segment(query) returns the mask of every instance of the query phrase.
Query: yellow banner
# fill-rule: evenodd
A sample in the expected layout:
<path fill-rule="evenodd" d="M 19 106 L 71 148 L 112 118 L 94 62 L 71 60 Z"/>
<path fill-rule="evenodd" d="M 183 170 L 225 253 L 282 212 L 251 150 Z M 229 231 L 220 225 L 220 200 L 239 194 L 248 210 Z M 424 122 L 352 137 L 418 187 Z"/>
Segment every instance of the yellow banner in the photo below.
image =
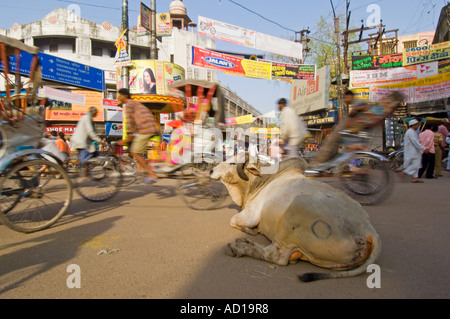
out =
<path fill-rule="evenodd" d="M 413 48 L 403 49 L 403 66 L 429 62 L 439 60 L 448 59 L 450 56 L 450 41 L 445 42 Z"/>
<path fill-rule="evenodd" d="M 248 124 L 253 122 L 253 116 L 254 115 L 250 114 L 248 115 L 237 117 L 235 119 L 238 125 L 239 124 Z"/>
<path fill-rule="evenodd" d="M 379 88 L 395 89 L 400 88 L 404 88 L 421 86 L 432 85 L 450 81 L 450 72 L 446 72 L 448 73 L 444 73 L 433 76 L 411 81 L 403 82 L 396 84 L 380 86 L 376 86 Z"/>
<path fill-rule="evenodd" d="M 255 134 L 272 134 L 277 135 L 275 134 L 280 134 L 280 129 L 278 128 L 263 128 L 253 127 L 251 128 L 250 129 L 250 133 Z"/>
<path fill-rule="evenodd" d="M 242 59 L 241 64 L 245 72 L 246 77 L 258 78 L 263 79 L 271 79 L 272 77 L 272 65 L 271 63 Z"/>
<path fill-rule="evenodd" d="M 353 92 L 355 99 L 366 100 L 368 101 L 369 100 L 370 92 L 370 88 L 353 88 L 351 91 Z"/>

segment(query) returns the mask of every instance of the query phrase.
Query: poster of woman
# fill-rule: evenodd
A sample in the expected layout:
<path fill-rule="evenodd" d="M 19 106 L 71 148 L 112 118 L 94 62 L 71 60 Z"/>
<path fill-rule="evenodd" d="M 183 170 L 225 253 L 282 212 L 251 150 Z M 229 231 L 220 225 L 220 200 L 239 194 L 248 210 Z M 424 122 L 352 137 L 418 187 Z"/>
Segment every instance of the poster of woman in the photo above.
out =
<path fill-rule="evenodd" d="M 148 94 L 156 94 L 156 79 L 153 70 L 150 68 L 145 68 L 143 72 L 143 86 L 141 92 L 141 93 Z"/>

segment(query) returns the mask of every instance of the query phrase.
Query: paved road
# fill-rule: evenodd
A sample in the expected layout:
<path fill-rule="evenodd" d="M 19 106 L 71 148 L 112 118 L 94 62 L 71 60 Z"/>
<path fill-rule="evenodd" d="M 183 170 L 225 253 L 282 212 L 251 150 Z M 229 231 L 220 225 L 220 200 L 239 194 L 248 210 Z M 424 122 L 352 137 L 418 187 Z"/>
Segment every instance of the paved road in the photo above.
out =
<path fill-rule="evenodd" d="M 222 252 L 222 247 L 240 237 L 252 237 L 228 226 L 230 219 L 239 209 L 230 202 L 222 209 L 211 211 L 196 211 L 188 208 L 175 193 L 173 180 L 161 180 L 154 186 L 136 185 L 124 190 L 114 199 L 105 203 L 90 203 L 76 196 L 70 210 L 59 223 L 49 229 L 31 234 L 18 233 L 0 225 L 0 298 L 166 298 L 170 299 L 225 298 L 239 299 L 244 298 L 294 299 L 319 298 L 450 298 L 450 292 L 450 230 L 450 172 L 444 172 L 445 176 L 435 180 L 428 180 L 423 184 L 414 184 L 398 179 L 391 197 L 378 206 L 366 207 L 372 222 L 382 239 L 383 250 L 377 263 L 381 270 L 381 288 L 368 288 L 366 283 L 369 273 L 350 278 L 304 283 L 298 281 L 297 276 L 305 272 L 327 271 L 305 262 L 282 267 L 246 257 L 233 259 Z M 68 289 L 67 280 L 72 273 L 66 269 L 74 263 L 80 267 L 81 288 Z M 115 253 L 98 255 L 99 251 L 117 249 Z M 253 238 L 260 243 L 269 243 L 263 236 Z"/>

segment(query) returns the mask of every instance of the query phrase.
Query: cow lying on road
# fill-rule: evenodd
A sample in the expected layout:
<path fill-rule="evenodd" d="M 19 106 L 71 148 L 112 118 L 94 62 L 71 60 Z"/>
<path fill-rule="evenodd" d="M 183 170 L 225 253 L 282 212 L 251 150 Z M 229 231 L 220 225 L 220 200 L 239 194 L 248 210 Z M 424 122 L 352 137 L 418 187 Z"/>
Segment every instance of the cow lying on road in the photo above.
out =
<path fill-rule="evenodd" d="M 260 233 L 266 236 L 272 242 L 267 248 L 244 238 L 238 239 L 224 248 L 227 254 L 234 257 L 247 256 L 264 260 L 280 265 L 286 265 L 290 262 L 304 260 L 321 267 L 339 270 L 329 273 L 307 273 L 298 277 L 304 282 L 329 278 L 350 277 L 366 272 L 367 266 L 375 262 L 381 251 L 381 243 L 377 233 L 370 223 L 367 214 L 360 204 L 341 191 L 331 186 L 304 176 L 306 164 L 303 160 L 294 158 L 281 162 L 277 173 L 270 175 L 261 175 L 261 163 L 246 163 L 237 164 L 222 162 L 213 171 L 211 177 L 222 181 L 227 188 L 234 202 L 242 207 L 242 211 L 231 218 L 231 226 L 253 235 Z"/>

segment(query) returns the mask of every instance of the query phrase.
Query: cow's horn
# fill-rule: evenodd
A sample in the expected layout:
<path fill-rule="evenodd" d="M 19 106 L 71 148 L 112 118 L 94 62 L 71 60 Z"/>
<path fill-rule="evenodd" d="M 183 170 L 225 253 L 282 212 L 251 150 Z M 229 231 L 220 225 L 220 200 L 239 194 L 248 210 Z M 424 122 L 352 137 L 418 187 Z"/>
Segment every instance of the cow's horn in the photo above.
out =
<path fill-rule="evenodd" d="M 237 172 L 240 178 L 246 181 L 250 181 L 249 180 L 248 176 L 244 173 L 244 169 L 245 163 L 238 163 L 237 166 Z"/>

